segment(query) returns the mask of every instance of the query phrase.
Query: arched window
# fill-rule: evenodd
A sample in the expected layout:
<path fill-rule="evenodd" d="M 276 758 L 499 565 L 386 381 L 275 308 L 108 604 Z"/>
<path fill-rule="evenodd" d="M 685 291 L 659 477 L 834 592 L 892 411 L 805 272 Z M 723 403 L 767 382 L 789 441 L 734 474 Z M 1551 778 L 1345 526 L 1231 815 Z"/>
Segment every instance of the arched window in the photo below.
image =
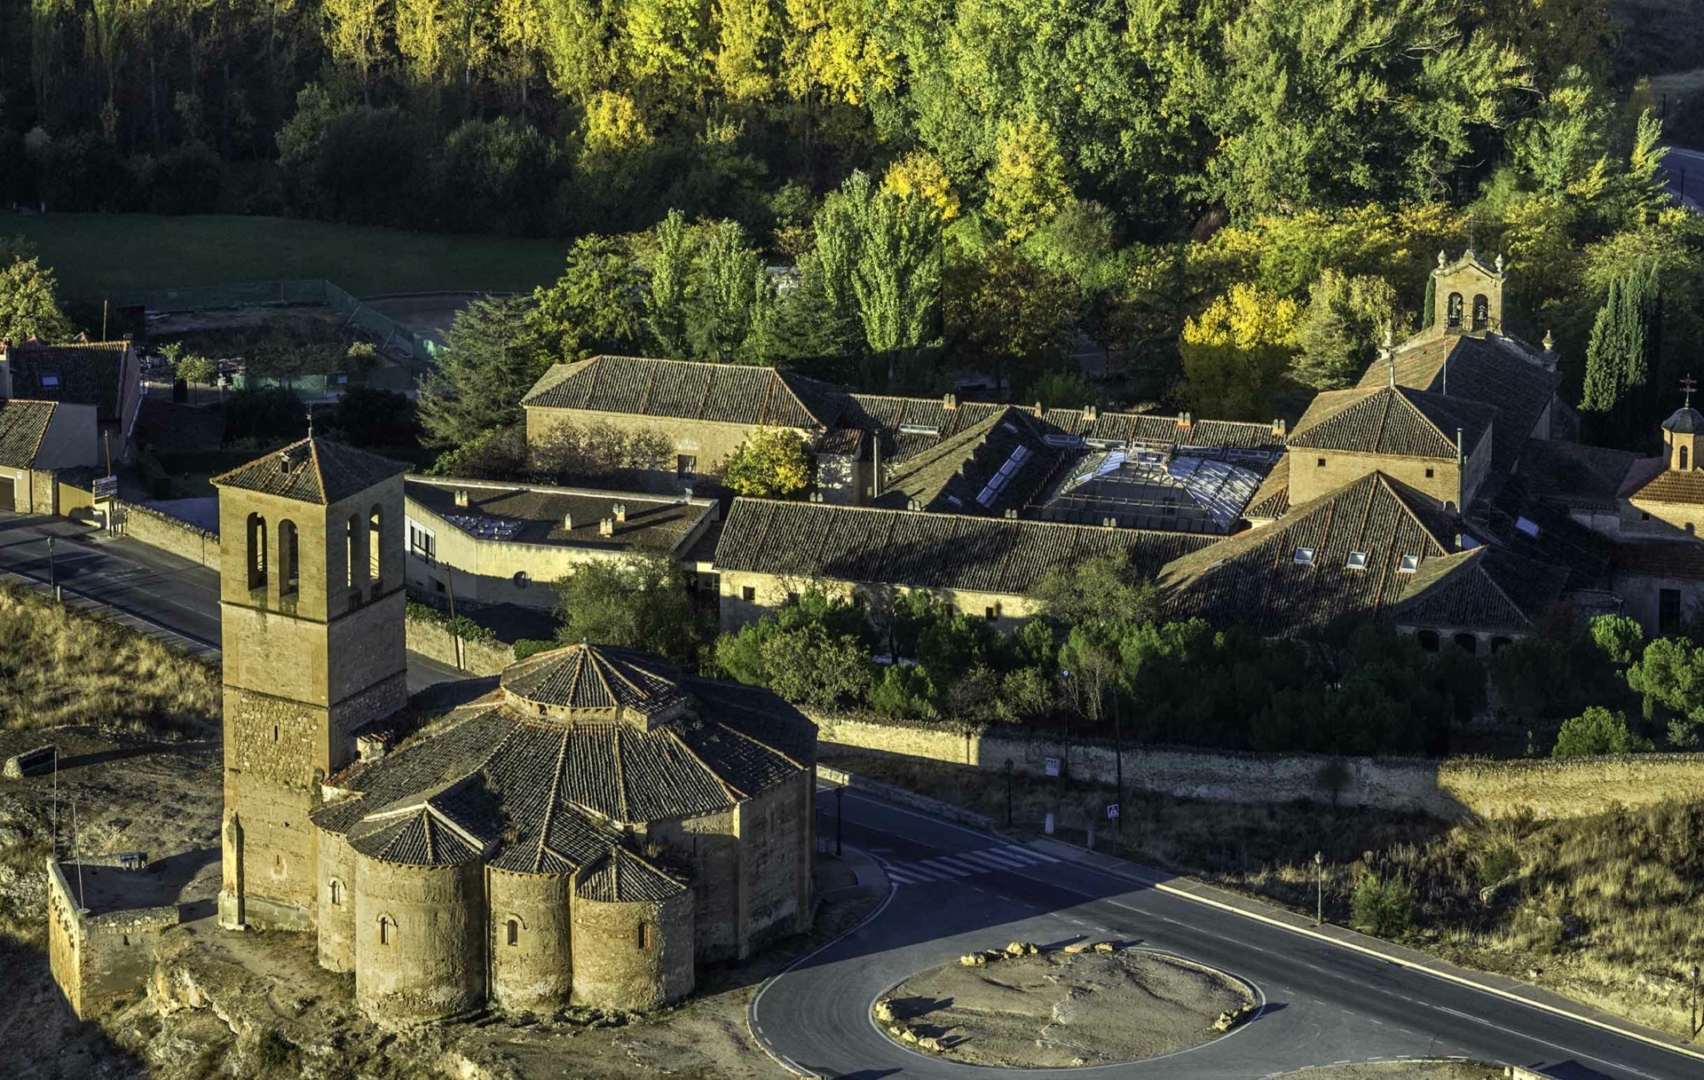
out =
<path fill-rule="evenodd" d="M 286 520 L 280 523 L 278 531 L 281 573 L 280 597 L 290 597 L 298 594 L 300 577 L 298 536 L 296 527 L 292 521 Z"/>
<path fill-rule="evenodd" d="M 1448 328 L 1459 330 L 1462 324 L 1463 316 L 1463 298 L 1461 294 L 1452 292 L 1448 297 L 1446 317 Z"/>
<path fill-rule="evenodd" d="M 1463 632 L 1455 635 L 1453 640 L 1456 645 L 1471 655 L 1476 654 L 1478 644 L 1476 636 L 1470 633 Z"/>
<path fill-rule="evenodd" d="M 518 919 L 510 918 L 505 925 L 505 937 L 506 945 L 510 947 L 514 947 L 518 945 L 520 927 Z"/>
<path fill-rule="evenodd" d="M 1474 296 L 1472 311 L 1473 327 L 1474 331 L 1482 331 L 1489 328 L 1489 307 L 1488 298 L 1483 294 L 1478 294 Z"/>
<path fill-rule="evenodd" d="M 358 582 L 357 569 L 363 560 L 362 542 L 364 538 L 364 531 L 360 515 L 352 515 L 348 520 L 345 531 L 346 551 L 345 567 L 346 571 L 346 587 L 354 588 Z"/>
<path fill-rule="evenodd" d="M 1689 449 L 1684 445 L 1679 448 L 1678 463 L 1679 471 L 1688 471 L 1689 467 Z"/>
<path fill-rule="evenodd" d="M 334 878 L 329 881 L 329 903 L 334 907 L 341 907 L 343 900 L 343 886 L 340 880 Z"/>
<path fill-rule="evenodd" d="M 637 947 L 641 950 L 646 950 L 649 946 L 649 928 L 647 923 L 640 922 L 637 927 Z"/>
<path fill-rule="evenodd" d="M 387 946 L 394 944 L 396 936 L 397 928 L 395 921 L 387 915 L 381 915 L 378 920 L 378 934 L 379 944 Z"/>
<path fill-rule="evenodd" d="M 250 514 L 247 520 L 247 566 L 248 588 L 252 591 L 263 590 L 267 584 L 268 553 L 267 548 L 268 537 L 265 519 L 258 514 Z"/>
<path fill-rule="evenodd" d="M 1424 651 L 1435 653 L 1440 649 L 1440 636 L 1435 630 L 1422 629 L 1417 632 L 1416 637 L 1419 644 Z"/>
<path fill-rule="evenodd" d="M 381 580 L 382 556 L 381 540 L 382 536 L 383 515 L 382 506 L 374 505 L 369 516 L 368 552 L 369 556 L 369 581 L 376 583 Z"/>

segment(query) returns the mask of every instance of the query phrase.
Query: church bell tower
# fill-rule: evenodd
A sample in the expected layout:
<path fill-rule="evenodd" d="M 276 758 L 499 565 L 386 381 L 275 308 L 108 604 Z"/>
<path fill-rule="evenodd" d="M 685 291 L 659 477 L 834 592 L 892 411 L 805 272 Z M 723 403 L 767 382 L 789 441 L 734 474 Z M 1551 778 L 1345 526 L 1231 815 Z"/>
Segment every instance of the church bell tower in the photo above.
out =
<path fill-rule="evenodd" d="M 220 514 L 224 756 L 223 885 L 218 903 L 221 926 L 310 929 L 317 901 L 314 832 L 307 814 L 319 803 L 320 782 L 353 759 L 353 729 L 398 710 L 407 700 L 404 624 L 403 464 L 311 436 L 216 478 Z"/>

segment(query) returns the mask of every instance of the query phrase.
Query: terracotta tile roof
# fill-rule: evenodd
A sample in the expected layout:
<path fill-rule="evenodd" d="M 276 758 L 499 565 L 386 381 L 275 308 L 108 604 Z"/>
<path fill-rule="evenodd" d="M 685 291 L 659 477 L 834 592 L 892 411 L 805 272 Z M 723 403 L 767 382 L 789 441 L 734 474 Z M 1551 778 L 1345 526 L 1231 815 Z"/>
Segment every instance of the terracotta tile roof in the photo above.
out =
<path fill-rule="evenodd" d="M 1126 551 L 1139 572 L 1150 576 L 1171 558 L 1212 545 L 1218 538 L 1178 533 L 1113 529 L 1041 522 L 740 498 L 733 503 L 714 560 L 719 571 L 749 571 L 860 582 L 982 591 L 1007 595 L 1026 595 L 1049 570 L 1092 555 Z"/>
<path fill-rule="evenodd" d="M 1612 565 L 1614 574 L 1696 581 L 1704 581 L 1704 544 L 1694 540 L 1628 542 L 1616 545 Z"/>
<path fill-rule="evenodd" d="M 1461 430 L 1467 452 L 1472 453 L 1491 424 L 1497 410 L 1491 406 L 1398 386 L 1328 392 L 1317 395 L 1289 438 L 1289 446 L 1296 447 L 1451 460 L 1457 457 L 1457 430 Z"/>
<path fill-rule="evenodd" d="M 820 454 L 847 456 L 856 459 L 862 459 L 866 432 L 856 428 L 836 428 L 824 434 L 817 442 L 815 449 Z"/>
<path fill-rule="evenodd" d="M 686 891 L 684 883 L 659 867 L 625 848 L 612 848 L 604 857 L 581 881 L 576 889 L 576 895 L 583 899 L 600 902 L 662 901 Z"/>
<path fill-rule="evenodd" d="M 52 345 L 39 342 L 29 342 L 12 346 L 7 354 L 11 366 L 12 394 L 17 397 L 97 406 L 100 421 L 118 420 L 125 360 L 129 341 L 80 342 Z"/>
<path fill-rule="evenodd" d="M 1507 477 L 1494 477 L 1468 511 L 1467 518 L 1472 534 L 1531 561 L 1562 567 L 1569 571 L 1569 589 L 1607 588 L 1610 559 L 1615 545 L 1611 539 L 1574 521 L 1564 503 L 1535 497 L 1529 489 L 1527 476 L 1517 474 Z"/>
<path fill-rule="evenodd" d="M 1377 472 L 1293 509 L 1280 520 L 1239 534 L 1167 564 L 1158 581 L 1169 608 L 1178 617 L 1204 617 L 1218 625 L 1247 624 L 1263 634 L 1274 635 L 1321 630 L 1340 618 L 1379 614 L 1404 598 L 1416 574 L 1403 572 L 1403 559 L 1416 559 L 1415 571 L 1452 550 L 1454 538 L 1450 520 L 1424 497 Z M 1359 555 L 1359 566 L 1351 566 L 1351 554 Z"/>
<path fill-rule="evenodd" d="M 838 408 L 830 388 L 802 377 L 765 367 L 712 364 L 630 357 L 603 356 L 550 369 L 522 399 L 522 405 L 725 422 L 752 426 L 767 425 L 806 429 L 832 427 Z"/>
<path fill-rule="evenodd" d="M 1286 452 L 1273 467 L 1243 512 L 1244 518 L 1251 521 L 1270 521 L 1283 517 L 1290 509 L 1289 488 L 1289 456 Z"/>
<path fill-rule="evenodd" d="M 637 651 L 605 646 L 573 645 L 536 654 L 504 670 L 500 685 L 510 695 L 533 703 L 598 713 L 633 712 L 645 717 L 662 713 L 687 698 L 679 682 L 682 673 L 657 657 Z"/>
<path fill-rule="evenodd" d="M 1555 394 L 1561 375 L 1540 365 L 1527 349 L 1510 339 L 1447 334 L 1415 340 L 1400 347 L 1395 354 L 1396 381 L 1398 385 L 1493 406 L 1499 410 L 1492 429 L 1494 467 L 1502 472 L 1511 469 Z M 1367 389 L 1386 385 L 1390 375 L 1386 364 L 1374 362 L 1361 377 L 1359 388 Z"/>
<path fill-rule="evenodd" d="M 1704 505 L 1704 471 L 1694 470 L 1683 472 L 1667 468 L 1665 459 L 1663 468 L 1632 488 L 1627 495 L 1635 504 L 1646 503 L 1673 505 Z"/>
<path fill-rule="evenodd" d="M 404 481 L 406 497 L 412 506 L 427 511 L 479 539 L 500 539 L 507 542 L 539 545 L 672 552 L 715 507 L 708 501 L 695 502 L 622 492 L 408 476 Z M 615 523 L 611 536 L 601 534 L 600 520 L 614 517 L 614 505 L 626 506 L 626 521 Z M 505 526 L 501 535 L 481 537 L 474 525 L 488 518 Z M 468 492 L 468 505 L 460 508 L 455 503 L 457 490 Z"/>
<path fill-rule="evenodd" d="M 1534 497 L 1553 500 L 1569 505 L 1612 508 L 1616 506 L 1620 488 L 1639 456 L 1632 452 L 1546 439 L 1529 439 L 1523 449 L 1517 472 L 1526 479 L 1529 491 Z"/>
<path fill-rule="evenodd" d="M 1532 632 L 1540 616 L 1561 597 L 1569 573 L 1564 569 L 1524 560 L 1498 548 L 1484 547 L 1430 559 L 1414 577 L 1401 601 L 1391 607 L 1389 614 L 1397 623 L 1414 626 L 1519 633 Z"/>
<path fill-rule="evenodd" d="M 34 463 L 57 406 L 57 402 L 10 399 L 0 401 L 0 464 L 29 469 Z"/>
<path fill-rule="evenodd" d="M 622 827 L 722 812 L 797 775 L 815 759 L 815 725 L 770 692 L 683 675 L 675 692 L 693 700 L 695 711 L 650 729 L 612 721 L 570 721 L 538 716 L 522 705 L 485 703 L 466 707 L 420 730 L 386 757 L 350 766 L 331 783 L 351 795 L 315 810 L 312 820 L 328 832 L 346 834 L 363 852 L 385 851 L 393 862 L 424 858 L 428 840 L 434 853 L 455 851 L 427 822 L 410 831 L 396 825 L 429 809 L 443 827 L 494 845 L 491 866 L 523 873 L 561 873 L 593 865 L 621 841 Z M 631 692 L 604 684 L 563 684 L 559 652 L 520 674 L 564 700 L 601 701 Z M 653 659 L 644 664 L 622 661 L 627 674 L 667 666 Z"/>
<path fill-rule="evenodd" d="M 327 505 L 352 496 L 407 471 L 409 465 L 317 437 L 309 437 L 211 479 L 212 484 L 285 497 L 299 501 Z"/>

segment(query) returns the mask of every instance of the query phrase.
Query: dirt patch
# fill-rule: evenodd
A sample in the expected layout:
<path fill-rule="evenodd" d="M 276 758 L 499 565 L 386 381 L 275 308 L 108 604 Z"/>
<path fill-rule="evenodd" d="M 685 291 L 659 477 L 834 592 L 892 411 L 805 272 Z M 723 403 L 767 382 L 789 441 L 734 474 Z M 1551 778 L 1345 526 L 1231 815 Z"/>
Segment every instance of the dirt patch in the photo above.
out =
<path fill-rule="evenodd" d="M 1322 1067 L 1283 1074 L 1273 1080 L 1498 1080 L 1504 1076 L 1502 1068 L 1470 1062 L 1452 1061 L 1415 1061 L 1407 1062 L 1374 1063 Z"/>
<path fill-rule="evenodd" d="M 906 979 L 889 995 L 894 1021 L 883 1026 L 906 1044 L 938 1047 L 943 1056 L 969 1064 L 1027 1068 L 1102 1065 L 1158 1056 L 1202 1044 L 1218 1036 L 1213 1023 L 1224 1013 L 1241 1010 L 1253 1003 L 1245 986 L 1216 971 L 1142 948 L 1072 954 L 1053 951 L 971 965 L 956 962 Z"/>

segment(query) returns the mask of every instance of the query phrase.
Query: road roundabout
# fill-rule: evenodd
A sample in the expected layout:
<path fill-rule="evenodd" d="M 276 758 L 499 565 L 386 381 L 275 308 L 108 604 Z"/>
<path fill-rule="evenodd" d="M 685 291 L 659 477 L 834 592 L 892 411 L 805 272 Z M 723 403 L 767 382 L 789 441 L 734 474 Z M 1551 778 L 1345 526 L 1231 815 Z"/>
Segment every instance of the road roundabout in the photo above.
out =
<path fill-rule="evenodd" d="M 1322 1066 L 1443 1059 L 1503 1062 L 1560 1075 L 1652 1080 L 1698 1076 L 1699 1060 L 1642 1038 L 1610 1031 L 1179 895 L 1093 866 L 1047 856 L 999 837 L 866 797 L 847 796 L 844 841 L 876 878 L 885 873 L 889 895 L 864 923 L 802 959 L 763 986 L 750 1004 L 751 1034 L 772 1057 L 795 1075 L 868 1080 L 969 1080 L 974 1077 L 1026 1080 L 1080 1075 L 1111 1080 L 1225 1080 L 1268 1077 Z M 947 968 L 967 955 L 1026 941 L 1052 952 L 1083 941 L 1115 941 L 1120 948 L 1162 953 L 1230 975 L 1250 988 L 1253 1013 L 1223 1037 L 1141 1060 L 1051 1066 L 975 1064 L 938 1049 L 920 1049 L 877 1020 L 876 1005 L 919 975 Z M 823 800 L 832 821 L 834 798 Z"/>

